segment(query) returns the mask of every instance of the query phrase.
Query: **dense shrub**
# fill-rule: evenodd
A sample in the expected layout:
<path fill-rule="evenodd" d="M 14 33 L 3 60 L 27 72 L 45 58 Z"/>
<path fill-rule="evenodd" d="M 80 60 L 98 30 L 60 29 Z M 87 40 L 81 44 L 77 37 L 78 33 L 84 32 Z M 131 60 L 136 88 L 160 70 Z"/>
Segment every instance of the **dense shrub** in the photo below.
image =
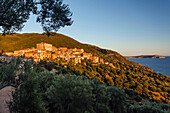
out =
<path fill-rule="evenodd" d="M 128 112 L 131 113 L 169 113 L 170 111 L 170 105 L 166 104 L 167 105 L 163 104 L 158 104 L 153 102 L 151 103 L 152 102 L 148 102 L 142 105 L 130 105 L 129 110 Z"/>
<path fill-rule="evenodd" d="M 138 102 L 142 101 L 142 97 L 138 95 L 135 97 L 136 102 L 137 101 Z"/>
<path fill-rule="evenodd" d="M 15 92 L 13 92 L 13 100 L 10 101 L 9 104 L 10 111 L 16 113 L 49 113 L 47 112 L 54 113 L 91 113 L 144 113 L 142 112 L 151 113 L 160 113 L 169 112 L 170 106 L 166 104 L 159 104 L 152 102 L 147 103 L 142 105 L 131 105 L 129 101 L 129 96 L 136 96 L 137 101 L 141 100 L 137 93 L 130 90 L 124 90 L 118 87 L 114 86 L 108 86 L 101 83 L 95 79 L 91 80 L 84 76 L 76 75 L 66 69 L 60 67 L 53 67 L 56 69 L 60 69 L 57 74 L 53 74 L 47 70 L 41 71 L 38 69 L 38 65 L 31 62 L 23 62 L 24 67 L 19 69 L 16 65 L 16 63 L 11 63 L 0 68 L 3 77 L 8 79 L 3 79 L 5 83 L 9 83 L 14 84 L 15 88 Z M 16 79 L 15 76 L 16 70 L 19 72 Z M 11 70 L 5 73 L 4 70 Z"/>

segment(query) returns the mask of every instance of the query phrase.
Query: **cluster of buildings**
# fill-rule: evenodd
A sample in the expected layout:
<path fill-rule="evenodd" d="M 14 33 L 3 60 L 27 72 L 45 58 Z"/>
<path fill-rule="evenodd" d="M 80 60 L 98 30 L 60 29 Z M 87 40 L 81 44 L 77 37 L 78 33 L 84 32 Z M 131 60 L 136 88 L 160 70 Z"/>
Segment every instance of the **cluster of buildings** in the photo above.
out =
<path fill-rule="evenodd" d="M 84 52 L 84 49 L 79 49 L 75 48 L 73 49 L 69 49 L 65 47 L 63 47 L 57 48 L 52 45 L 52 44 L 42 42 L 37 44 L 36 43 L 36 48 L 31 48 L 19 50 L 17 50 L 13 52 L 6 52 L 5 55 L 12 56 L 23 56 L 27 58 L 31 58 L 36 62 L 37 62 L 44 59 L 62 59 L 68 61 L 68 62 L 71 61 L 75 63 L 81 63 L 81 61 L 85 59 L 89 59 L 93 61 L 95 63 L 104 63 L 103 59 L 99 57 L 95 56 L 94 56 L 90 53 L 88 53 Z"/>

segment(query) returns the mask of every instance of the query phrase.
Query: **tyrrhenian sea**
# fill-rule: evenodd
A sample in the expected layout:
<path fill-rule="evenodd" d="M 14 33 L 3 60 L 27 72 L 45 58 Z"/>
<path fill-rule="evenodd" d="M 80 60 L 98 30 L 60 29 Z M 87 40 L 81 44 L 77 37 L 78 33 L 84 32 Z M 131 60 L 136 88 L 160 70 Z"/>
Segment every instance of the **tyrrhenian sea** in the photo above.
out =
<path fill-rule="evenodd" d="M 167 56 L 167 57 L 163 59 L 155 58 L 154 59 L 150 58 L 137 58 L 129 59 L 127 60 L 133 61 L 137 63 L 139 63 L 143 65 L 144 66 L 146 66 L 152 68 L 155 72 L 164 74 L 165 75 L 170 76 L 170 56 Z"/>

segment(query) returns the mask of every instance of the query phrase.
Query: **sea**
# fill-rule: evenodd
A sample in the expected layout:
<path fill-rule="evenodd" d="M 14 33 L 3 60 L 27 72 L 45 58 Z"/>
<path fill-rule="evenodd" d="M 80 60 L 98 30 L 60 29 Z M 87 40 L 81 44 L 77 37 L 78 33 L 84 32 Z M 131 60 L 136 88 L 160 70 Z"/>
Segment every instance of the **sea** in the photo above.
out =
<path fill-rule="evenodd" d="M 138 63 L 143 64 L 141 65 L 149 67 L 155 71 L 155 72 L 164 74 L 165 75 L 170 76 L 170 56 L 166 56 L 166 58 L 136 58 L 128 59 L 128 60 Z"/>

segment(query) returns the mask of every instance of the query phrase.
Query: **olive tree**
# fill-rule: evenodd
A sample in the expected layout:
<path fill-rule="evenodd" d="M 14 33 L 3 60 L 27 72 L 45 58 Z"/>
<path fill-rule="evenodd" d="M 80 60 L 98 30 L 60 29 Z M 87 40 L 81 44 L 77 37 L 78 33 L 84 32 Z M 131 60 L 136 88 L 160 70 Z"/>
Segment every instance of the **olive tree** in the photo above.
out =
<path fill-rule="evenodd" d="M 40 23 L 43 29 L 43 31 L 48 33 L 51 32 L 57 32 L 61 27 L 70 26 L 73 22 L 71 18 L 72 14 L 72 13 L 70 10 L 68 5 L 63 3 L 63 0 L 0 0 L 0 30 L 3 34 L 4 35 L 10 33 L 14 33 L 21 30 L 24 26 L 24 24 L 29 18 L 31 14 L 37 15 L 37 17 L 36 22 Z"/>

